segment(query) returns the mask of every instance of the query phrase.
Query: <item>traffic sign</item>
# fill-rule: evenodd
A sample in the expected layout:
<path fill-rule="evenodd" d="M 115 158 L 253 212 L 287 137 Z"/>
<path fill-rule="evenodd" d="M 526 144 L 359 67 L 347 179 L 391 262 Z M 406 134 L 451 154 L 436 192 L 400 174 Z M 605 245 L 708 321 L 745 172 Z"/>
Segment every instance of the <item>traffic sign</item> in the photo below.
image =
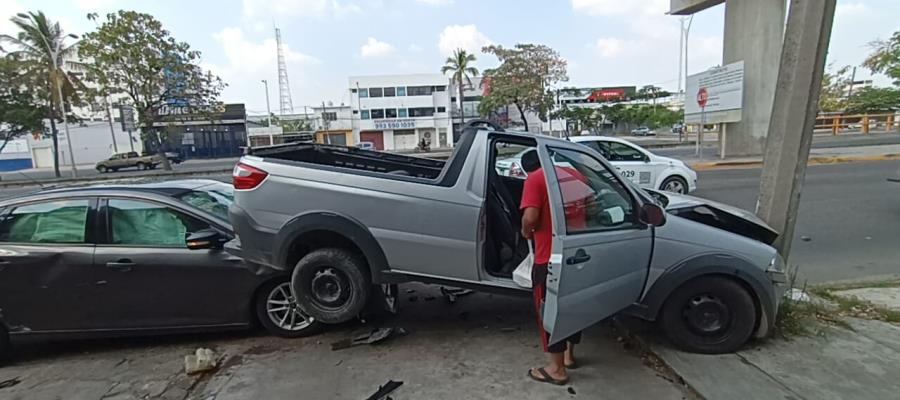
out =
<path fill-rule="evenodd" d="M 134 120 L 134 107 L 126 105 L 121 105 L 120 110 L 121 122 L 123 131 L 129 132 L 136 131 L 136 128 Z"/>
<path fill-rule="evenodd" d="M 705 107 L 708 101 L 708 92 L 706 88 L 705 87 L 701 87 L 698 91 L 697 96 L 697 102 L 701 109 Z"/>

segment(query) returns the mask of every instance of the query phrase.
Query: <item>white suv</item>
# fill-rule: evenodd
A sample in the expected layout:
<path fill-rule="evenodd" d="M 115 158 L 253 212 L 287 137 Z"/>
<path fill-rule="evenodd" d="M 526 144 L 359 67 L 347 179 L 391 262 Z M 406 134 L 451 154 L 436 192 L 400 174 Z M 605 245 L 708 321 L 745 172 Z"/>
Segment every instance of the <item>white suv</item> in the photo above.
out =
<path fill-rule="evenodd" d="M 598 152 L 620 171 L 621 175 L 643 188 L 654 189 L 684 194 L 694 191 L 697 187 L 697 173 L 680 160 L 654 154 L 649 151 L 626 140 L 613 137 L 599 136 L 572 136 L 568 140 L 590 147 Z M 500 175 L 524 178 L 526 175 L 520 163 L 521 153 L 513 157 L 497 161 L 497 168 Z"/>

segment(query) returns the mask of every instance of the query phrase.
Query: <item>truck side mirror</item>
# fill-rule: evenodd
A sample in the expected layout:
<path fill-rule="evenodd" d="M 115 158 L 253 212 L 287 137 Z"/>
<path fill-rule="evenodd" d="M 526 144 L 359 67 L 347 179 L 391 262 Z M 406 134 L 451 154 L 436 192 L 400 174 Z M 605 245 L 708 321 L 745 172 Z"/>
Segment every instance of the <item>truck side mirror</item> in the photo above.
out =
<path fill-rule="evenodd" d="M 665 212 L 663 208 L 656 204 L 650 203 L 646 203 L 641 206 L 639 218 L 641 222 L 653 226 L 662 226 L 665 224 L 666 220 Z"/>

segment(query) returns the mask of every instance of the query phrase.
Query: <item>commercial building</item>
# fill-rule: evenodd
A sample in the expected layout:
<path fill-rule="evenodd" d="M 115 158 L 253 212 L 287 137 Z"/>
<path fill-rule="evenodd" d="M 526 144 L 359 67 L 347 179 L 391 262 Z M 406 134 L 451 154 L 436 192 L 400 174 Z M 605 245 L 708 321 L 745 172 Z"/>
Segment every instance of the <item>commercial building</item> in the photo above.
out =
<path fill-rule="evenodd" d="M 404 75 L 359 76 L 349 78 L 351 119 L 354 142 L 371 142 L 378 150 L 414 150 L 421 141 L 427 143 L 433 148 L 453 147 L 452 126 L 450 111 L 450 79 L 442 74 L 410 74 Z"/>
<path fill-rule="evenodd" d="M 243 153 L 242 147 L 247 145 L 247 118 L 244 104 L 222 104 L 202 110 L 194 109 L 172 105 L 162 107 L 158 112 L 153 124 L 154 132 L 163 134 L 167 139 L 163 144 L 164 151 L 178 152 L 184 158 L 209 158 L 239 156 Z M 155 141 L 147 141 L 144 145 L 152 152 L 156 152 Z"/>
<path fill-rule="evenodd" d="M 112 133 L 108 121 L 83 121 L 82 123 L 69 123 L 69 134 L 72 140 L 72 149 L 76 165 L 93 165 L 98 161 L 106 159 L 116 152 L 124 152 L 135 151 L 139 153 L 143 152 L 143 144 L 139 139 L 139 135 L 136 131 L 131 134 L 122 130 L 120 123 L 114 123 Z M 52 138 L 48 135 L 25 135 L 32 162 L 33 168 L 53 168 L 53 153 Z M 59 145 L 57 151 L 60 166 L 68 166 L 72 163 L 69 153 L 68 138 L 65 128 L 60 123 L 57 124 Z M 45 120 L 45 125 L 49 127 L 49 122 Z M 112 140 L 115 136 L 115 144 Z"/>

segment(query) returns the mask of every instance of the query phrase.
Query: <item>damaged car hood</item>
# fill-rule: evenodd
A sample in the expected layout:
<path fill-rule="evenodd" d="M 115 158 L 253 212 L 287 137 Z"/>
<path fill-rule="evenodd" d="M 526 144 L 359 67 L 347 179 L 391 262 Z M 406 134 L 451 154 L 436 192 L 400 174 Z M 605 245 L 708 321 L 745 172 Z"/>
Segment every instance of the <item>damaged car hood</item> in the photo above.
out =
<path fill-rule="evenodd" d="M 722 203 L 687 195 L 651 190 L 647 190 L 656 200 L 662 203 L 668 213 L 700 223 L 721 229 L 771 245 L 780 234 L 754 214 L 748 211 Z"/>

